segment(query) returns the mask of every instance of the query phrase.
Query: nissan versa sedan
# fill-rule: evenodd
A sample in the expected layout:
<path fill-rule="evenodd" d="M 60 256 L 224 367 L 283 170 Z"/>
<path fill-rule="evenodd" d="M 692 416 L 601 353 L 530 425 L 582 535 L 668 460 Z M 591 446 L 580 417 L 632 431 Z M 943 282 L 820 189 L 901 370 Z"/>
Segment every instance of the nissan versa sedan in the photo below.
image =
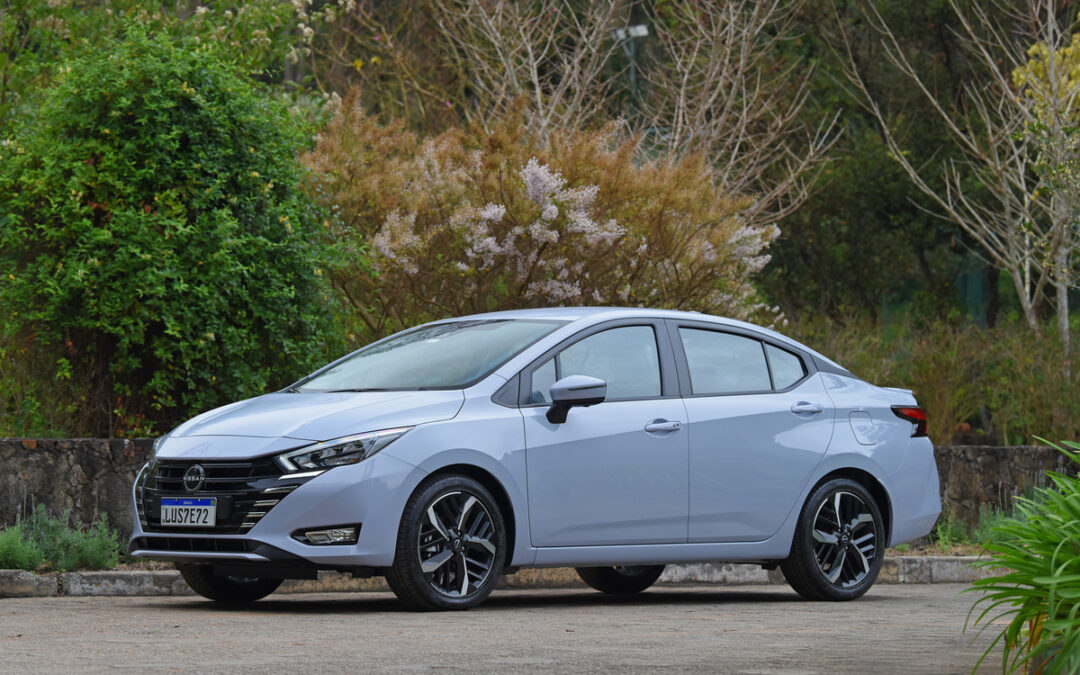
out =
<path fill-rule="evenodd" d="M 319 570 L 339 570 L 361 577 L 383 575 L 400 600 L 422 609 L 467 609 L 485 600 L 501 575 L 526 567 L 574 566 L 587 585 L 606 593 L 635 593 L 653 585 L 667 564 L 725 560 L 780 568 L 795 591 L 811 600 L 851 600 L 865 593 L 878 575 L 885 547 L 929 533 L 940 511 L 939 483 L 925 415 L 910 391 L 873 386 L 802 344 L 752 324 L 695 313 L 622 308 L 560 308 L 493 313 L 434 322 L 393 335 L 343 357 L 285 389 L 206 412 L 160 438 L 132 488 L 136 517 L 130 548 L 134 557 L 173 561 L 193 591 L 216 601 L 245 602 L 265 597 L 288 578 L 315 578 Z"/>

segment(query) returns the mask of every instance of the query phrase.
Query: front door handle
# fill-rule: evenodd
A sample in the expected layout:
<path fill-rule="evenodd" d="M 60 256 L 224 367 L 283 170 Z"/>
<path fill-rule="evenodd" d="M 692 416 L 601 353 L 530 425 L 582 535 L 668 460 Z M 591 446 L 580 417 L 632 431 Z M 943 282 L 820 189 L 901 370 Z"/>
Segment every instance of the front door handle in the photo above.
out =
<path fill-rule="evenodd" d="M 681 427 L 681 423 L 678 421 L 670 421 L 661 419 L 657 419 L 645 425 L 644 430 L 649 433 L 667 432 L 678 431 Z"/>
<path fill-rule="evenodd" d="M 824 412 L 824 406 L 819 403 L 812 403 L 801 401 L 791 405 L 791 411 L 796 414 L 816 414 Z"/>

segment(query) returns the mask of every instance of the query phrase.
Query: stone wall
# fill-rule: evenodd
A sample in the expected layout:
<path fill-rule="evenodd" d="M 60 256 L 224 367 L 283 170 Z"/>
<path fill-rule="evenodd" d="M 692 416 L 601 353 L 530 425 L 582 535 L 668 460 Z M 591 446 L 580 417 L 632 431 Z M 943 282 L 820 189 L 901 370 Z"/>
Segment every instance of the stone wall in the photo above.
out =
<path fill-rule="evenodd" d="M 130 533 L 131 521 L 130 489 L 135 476 L 150 450 L 150 440 L 63 439 L 59 440 L 0 439 L 0 525 L 12 524 L 20 514 L 40 503 L 57 513 L 68 509 L 73 523 L 91 523 L 101 514 L 126 537 Z M 936 451 L 945 511 L 972 526 L 977 522 L 980 506 L 1006 506 L 1010 497 L 1034 486 L 1045 485 L 1044 471 L 1072 469 L 1063 456 L 1051 448 L 1026 446 L 994 447 L 972 446 L 943 446 Z"/>
<path fill-rule="evenodd" d="M 54 512 L 69 511 L 72 524 L 93 522 L 102 514 L 107 516 L 109 524 L 118 529 L 125 538 L 131 531 L 131 487 L 135 476 L 150 451 L 151 441 L 147 439 L 128 440 L 114 439 L 5 439 L 0 439 L 0 525 L 12 524 L 19 515 L 33 509 L 36 504 L 43 504 Z"/>
<path fill-rule="evenodd" d="M 1049 470 L 1075 475 L 1077 466 L 1055 449 L 1043 446 L 944 446 L 936 449 L 936 458 L 941 482 L 943 511 L 973 527 L 978 521 L 980 508 L 992 506 L 998 508 L 1008 507 L 1012 497 L 1035 487 L 1043 487 L 1050 484 L 1044 473 Z"/>

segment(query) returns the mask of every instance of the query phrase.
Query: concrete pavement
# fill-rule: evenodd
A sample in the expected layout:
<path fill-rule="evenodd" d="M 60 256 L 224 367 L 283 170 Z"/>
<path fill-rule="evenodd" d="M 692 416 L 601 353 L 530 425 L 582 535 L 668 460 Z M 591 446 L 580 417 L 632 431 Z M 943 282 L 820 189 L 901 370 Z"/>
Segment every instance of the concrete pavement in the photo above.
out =
<path fill-rule="evenodd" d="M 266 672 L 272 669 L 302 672 L 463 670 L 480 672 L 529 671 L 651 671 L 659 669 L 732 673 L 969 673 L 992 636 L 961 632 L 974 595 L 960 593 L 965 584 L 876 585 L 863 599 L 848 603 L 814 603 L 803 601 L 785 586 L 660 586 L 626 599 L 580 589 L 513 589 L 496 591 L 480 608 L 460 613 L 420 613 L 404 611 L 391 594 L 380 592 L 276 595 L 245 608 L 231 608 L 191 597 L 79 597 L 13 598 L 0 600 L 0 667 L 6 672 L 102 672 L 115 669 L 151 672 Z M 988 672 L 999 666 L 1000 653 L 983 668 Z"/>

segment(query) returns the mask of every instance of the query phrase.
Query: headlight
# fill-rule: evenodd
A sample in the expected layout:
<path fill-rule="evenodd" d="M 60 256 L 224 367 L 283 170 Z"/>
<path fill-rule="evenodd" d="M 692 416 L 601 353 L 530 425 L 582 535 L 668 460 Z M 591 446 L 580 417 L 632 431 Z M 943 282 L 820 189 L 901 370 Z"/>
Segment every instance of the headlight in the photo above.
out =
<path fill-rule="evenodd" d="M 153 463 L 155 460 L 160 447 L 169 434 L 156 438 L 153 442 L 151 452 L 148 459 L 148 463 Z"/>
<path fill-rule="evenodd" d="M 274 458 L 286 472 L 328 468 L 357 463 L 371 456 L 414 427 L 401 427 L 360 434 L 318 443 L 285 453 Z"/>

